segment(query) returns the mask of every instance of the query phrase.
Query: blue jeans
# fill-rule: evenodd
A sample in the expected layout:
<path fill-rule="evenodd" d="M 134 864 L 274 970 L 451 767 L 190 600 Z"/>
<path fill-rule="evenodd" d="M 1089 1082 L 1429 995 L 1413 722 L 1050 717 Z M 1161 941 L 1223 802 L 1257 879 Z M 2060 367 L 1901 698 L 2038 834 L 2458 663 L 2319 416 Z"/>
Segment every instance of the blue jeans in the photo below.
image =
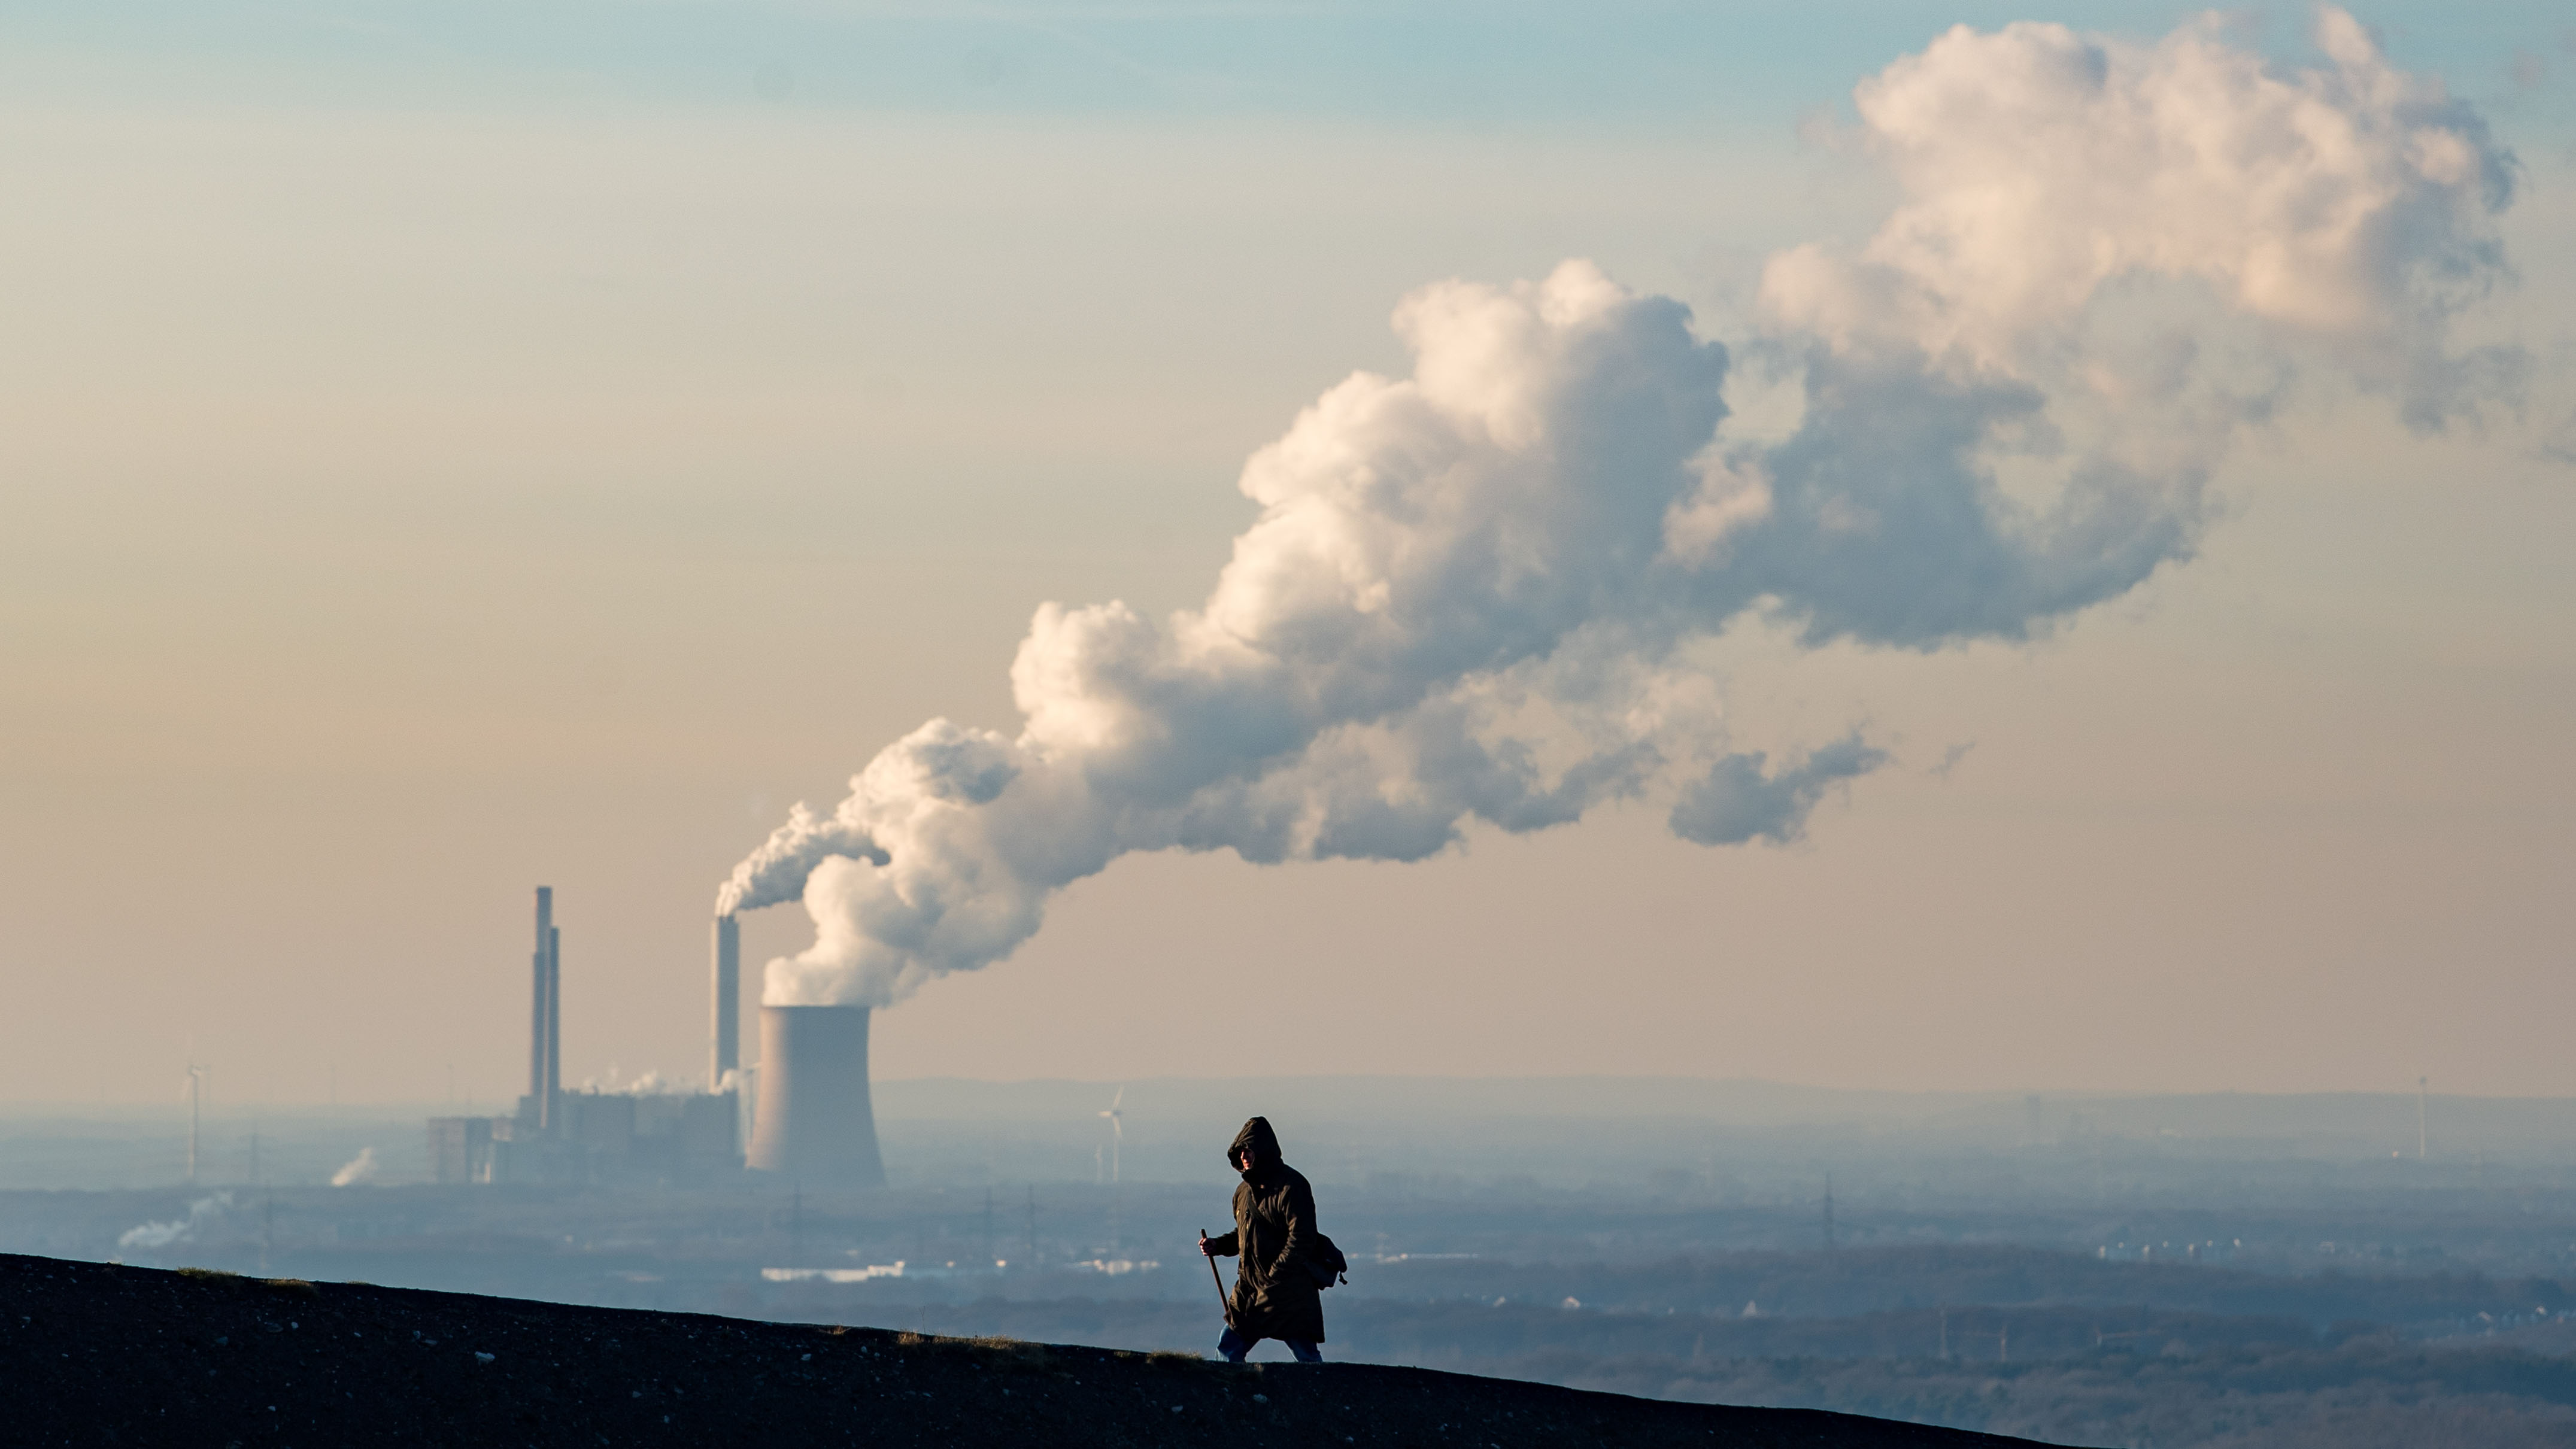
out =
<path fill-rule="evenodd" d="M 1231 1326 L 1224 1331 L 1218 1346 L 1219 1351 L 1229 1363 L 1241 1363 L 1260 1339 L 1245 1340 Z M 1314 1342 L 1301 1340 L 1282 1340 L 1299 1363 L 1316 1364 L 1323 1362 L 1319 1348 Z"/>

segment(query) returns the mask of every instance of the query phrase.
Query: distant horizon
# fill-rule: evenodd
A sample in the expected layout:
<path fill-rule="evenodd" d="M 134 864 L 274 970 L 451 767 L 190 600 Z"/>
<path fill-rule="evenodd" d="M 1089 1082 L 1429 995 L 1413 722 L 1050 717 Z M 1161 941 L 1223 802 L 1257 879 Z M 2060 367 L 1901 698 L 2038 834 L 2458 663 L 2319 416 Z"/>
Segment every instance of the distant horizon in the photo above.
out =
<path fill-rule="evenodd" d="M 1052 1076 L 1017 1078 L 930 1075 L 871 1079 L 872 1089 L 953 1084 L 997 1088 L 1077 1087 L 1102 1091 L 1153 1085 L 1364 1082 L 1565 1084 L 1586 1082 L 1647 1084 L 1682 1083 L 1708 1087 L 1736 1086 L 1832 1096 L 2019 1100 L 2035 1096 L 2051 1102 L 2244 1099 L 2279 1101 L 2359 1098 L 2416 1101 L 2417 1091 L 2346 1089 L 2267 1091 L 2246 1089 L 2152 1090 L 2027 1087 L 1961 1088 L 1850 1087 L 1752 1077 L 1592 1073 L 1493 1075 L 1353 1072 L 1304 1074 L 1172 1075 L 1089 1078 Z M 334 1112 L 390 1110 L 425 1111 L 430 1115 L 454 1115 L 459 1105 L 439 1099 L 374 1098 L 333 1102 L 288 1098 L 235 1101 L 210 1094 L 204 1109 L 207 1119 L 275 1107 Z M 33 1108 L 86 1106 L 186 1114 L 187 1102 L 140 1098 L 15 1097 L 0 1100 L 0 1115 Z M 2505 1094 L 2433 1090 L 2427 1094 L 2430 1101 L 2576 1103 L 2576 1094 Z M 704 1090 L 696 1087 L 654 1088 L 645 1094 L 687 1094 Z M 623 1095 L 633 1087 L 599 1089 Z M 506 1114 L 506 1107 L 498 1106 L 484 1115 Z"/>

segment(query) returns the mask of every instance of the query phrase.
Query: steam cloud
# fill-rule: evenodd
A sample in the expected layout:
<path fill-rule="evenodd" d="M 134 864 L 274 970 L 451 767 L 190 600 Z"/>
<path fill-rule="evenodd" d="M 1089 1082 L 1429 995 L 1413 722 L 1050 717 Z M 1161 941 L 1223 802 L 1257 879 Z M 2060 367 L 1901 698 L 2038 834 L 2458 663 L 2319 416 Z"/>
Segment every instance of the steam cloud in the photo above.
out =
<path fill-rule="evenodd" d="M 1681 837 L 1703 845 L 1742 844 L 1760 837 L 1782 845 L 1801 837 L 1806 819 L 1821 796 L 1835 784 L 1869 772 L 1887 761 L 1887 753 L 1865 744 L 1857 733 L 1816 751 L 1796 767 L 1765 775 L 1763 753 L 1731 754 L 1717 761 L 1708 775 L 1686 788 L 1669 816 L 1670 827 Z"/>
<path fill-rule="evenodd" d="M 335 1171 L 330 1180 L 330 1186 L 341 1187 L 364 1184 L 375 1179 L 379 1171 L 379 1164 L 371 1146 L 363 1147 L 358 1155 Z"/>
<path fill-rule="evenodd" d="M 185 1218 L 141 1224 L 121 1234 L 117 1242 L 120 1249 L 154 1250 L 193 1239 L 199 1227 L 219 1217 L 233 1205 L 231 1192 L 217 1192 L 193 1201 Z"/>
<path fill-rule="evenodd" d="M 1001 960 L 1038 929 L 1048 897 L 1130 851 L 1231 849 L 1248 861 L 1423 858 L 1455 843 L 1470 818 L 1519 832 L 1572 822 L 1600 802 L 1672 791 L 1675 833 L 1705 845 L 1795 841 L 1823 795 L 1889 760 L 1857 732 L 1775 768 L 1762 753 L 1728 752 L 1718 696 L 1687 651 L 1750 614 L 1785 625 L 1810 646 L 1841 640 L 1912 650 L 2030 636 L 2190 555 L 2204 519 L 2203 485 L 2232 432 L 2263 418 L 2308 375 L 2392 397 L 2411 426 L 2432 429 L 2513 387 L 2519 356 L 2448 348 L 2449 318 L 2504 274 L 2490 218 L 2509 201 L 2512 164 L 2470 110 L 2384 62 L 2349 15 L 2325 9 L 2317 25 L 2324 66 L 2286 75 L 2229 46 L 2213 21 L 2143 45 L 2034 24 L 1950 33 L 1859 87 L 1860 140 L 1896 181 L 1902 201 L 1856 254 L 1800 246 L 1768 264 L 1748 360 L 1798 394 L 1804 410 L 1784 436 L 1728 427 L 1728 349 L 1698 336 L 1679 302 L 1629 293 L 1580 260 L 1533 284 L 1434 283 L 1396 310 L 1412 376 L 1352 375 L 1247 462 L 1240 487 L 1262 507 L 1201 608 L 1151 620 L 1122 604 L 1040 606 L 1010 676 L 1025 724 L 1016 737 L 935 719 L 879 753 L 828 817 L 800 805 L 721 889 L 720 914 L 801 898 L 818 930 L 813 946 L 766 968 L 770 1003 L 890 1005 L 932 978 Z"/>

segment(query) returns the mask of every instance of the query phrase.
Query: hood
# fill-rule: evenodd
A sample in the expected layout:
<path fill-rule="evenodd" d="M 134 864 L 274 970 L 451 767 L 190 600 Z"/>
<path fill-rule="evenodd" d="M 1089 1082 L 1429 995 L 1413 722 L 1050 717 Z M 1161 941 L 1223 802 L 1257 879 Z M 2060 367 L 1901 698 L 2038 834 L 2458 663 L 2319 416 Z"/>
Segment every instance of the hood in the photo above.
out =
<path fill-rule="evenodd" d="M 1249 1119 L 1230 1144 L 1226 1155 L 1230 1166 L 1238 1155 L 1249 1150 L 1255 1167 L 1278 1163 L 1282 1157 L 1276 1136 L 1265 1117 L 1256 1116 Z"/>

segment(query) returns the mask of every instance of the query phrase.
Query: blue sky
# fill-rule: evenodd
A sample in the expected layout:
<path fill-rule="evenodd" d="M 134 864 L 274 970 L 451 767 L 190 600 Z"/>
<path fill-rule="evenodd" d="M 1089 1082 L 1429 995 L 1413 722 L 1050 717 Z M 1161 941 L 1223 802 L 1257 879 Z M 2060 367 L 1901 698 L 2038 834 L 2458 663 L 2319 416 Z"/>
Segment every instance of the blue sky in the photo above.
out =
<path fill-rule="evenodd" d="M 12 7 L 0 27 L 20 82 L 161 87 L 244 100 L 358 104 L 528 104 L 731 105 L 784 95 L 796 104 L 937 113 L 1182 118 L 1279 117 L 1546 130 L 1567 126 L 1779 124 L 1836 102 L 1852 80 L 1955 23 L 1988 29 L 2035 14 L 2014 4 L 1224 5 L 459 4 L 455 5 L 182 4 Z M 2563 126 L 2565 87 L 2530 83 L 2576 66 L 2563 9 L 2544 3 L 2484 3 L 2473 6 L 2368 6 L 2360 12 L 2402 65 L 2441 72 L 2457 93 L 2485 104 L 2526 107 Z M 2044 17 L 2081 28 L 2160 34 L 2202 7 L 2098 3 L 2051 6 Z M 2307 7 L 2275 3 L 2229 11 L 2248 42 L 2285 59 L 2307 53 Z"/>

